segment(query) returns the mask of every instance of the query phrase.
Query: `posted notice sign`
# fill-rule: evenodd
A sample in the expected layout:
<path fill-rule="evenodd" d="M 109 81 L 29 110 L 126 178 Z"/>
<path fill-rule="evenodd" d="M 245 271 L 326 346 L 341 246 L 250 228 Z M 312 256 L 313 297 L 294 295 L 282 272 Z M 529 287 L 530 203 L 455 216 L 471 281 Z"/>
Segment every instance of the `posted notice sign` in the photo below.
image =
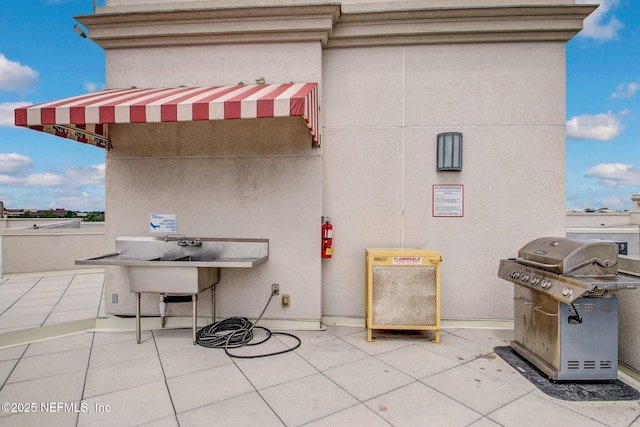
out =
<path fill-rule="evenodd" d="M 150 221 L 149 221 L 151 233 L 160 233 L 164 234 L 171 233 L 175 233 L 177 229 L 176 226 L 176 214 L 158 214 L 152 213 L 150 216 Z"/>
<path fill-rule="evenodd" d="M 432 191 L 432 217 L 464 217 L 464 186 L 461 184 L 434 184 Z"/>

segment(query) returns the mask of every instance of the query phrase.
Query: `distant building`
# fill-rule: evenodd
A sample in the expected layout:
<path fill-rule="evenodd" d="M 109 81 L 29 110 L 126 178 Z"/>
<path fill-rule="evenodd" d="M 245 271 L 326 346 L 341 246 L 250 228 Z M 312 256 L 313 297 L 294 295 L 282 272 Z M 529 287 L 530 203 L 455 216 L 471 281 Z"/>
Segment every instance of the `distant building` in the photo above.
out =
<path fill-rule="evenodd" d="M 6 217 L 16 217 L 21 216 L 25 213 L 25 209 L 13 209 L 5 208 L 3 212 L 3 216 Z"/>
<path fill-rule="evenodd" d="M 622 212 L 604 208 L 593 210 L 586 210 L 582 212 L 567 212 L 567 220 L 566 237 L 581 240 L 599 239 L 617 242 L 621 254 L 635 257 L 640 256 L 640 194 L 631 195 L 632 210 Z"/>
<path fill-rule="evenodd" d="M 51 210 L 49 210 L 57 215 L 55 216 L 61 217 L 65 217 L 68 211 L 66 209 L 62 208 L 56 208 Z"/>

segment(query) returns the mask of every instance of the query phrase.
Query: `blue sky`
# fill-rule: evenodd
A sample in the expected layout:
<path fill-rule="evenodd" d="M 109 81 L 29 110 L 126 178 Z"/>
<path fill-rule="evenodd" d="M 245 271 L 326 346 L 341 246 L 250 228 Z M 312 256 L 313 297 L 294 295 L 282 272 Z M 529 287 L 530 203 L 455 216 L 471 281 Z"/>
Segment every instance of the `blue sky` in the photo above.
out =
<path fill-rule="evenodd" d="M 631 209 L 630 196 L 640 191 L 640 0 L 609 0 L 600 2 L 600 8 L 586 20 L 584 30 L 567 44 L 567 207 L 575 209 L 607 207 L 613 209 Z M 577 3 L 592 3 L 581 0 Z"/>
<path fill-rule="evenodd" d="M 13 126 L 13 108 L 38 103 L 104 89 L 104 52 L 90 40 L 81 38 L 73 29 L 75 15 L 92 14 L 94 0 L 0 0 L 0 198 L 7 208 L 49 209 L 59 207 L 71 210 L 104 210 L 104 149 Z M 640 192 L 640 11 L 640 0 L 576 0 L 577 3 L 600 3 L 600 7 L 585 23 L 585 29 L 567 44 L 567 208 L 576 209 L 607 207 L 618 210 L 631 209 L 630 195 Z"/>

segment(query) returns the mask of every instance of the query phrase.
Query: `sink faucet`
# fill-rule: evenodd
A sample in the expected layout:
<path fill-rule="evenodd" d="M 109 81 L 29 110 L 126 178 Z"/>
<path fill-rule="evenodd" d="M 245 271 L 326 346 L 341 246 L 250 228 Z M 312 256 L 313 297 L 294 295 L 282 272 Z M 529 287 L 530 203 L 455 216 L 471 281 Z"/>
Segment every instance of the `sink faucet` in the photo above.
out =
<path fill-rule="evenodd" d="M 185 246 L 200 247 L 202 246 L 202 242 L 197 238 L 184 238 L 186 239 L 178 240 L 178 245 L 181 246 Z"/>
<path fill-rule="evenodd" d="M 167 242 L 171 239 L 168 238 L 171 236 L 176 236 L 180 237 L 184 240 L 188 239 L 187 238 L 186 236 L 182 234 L 173 233 L 169 233 L 164 236 L 164 241 Z M 179 237 L 177 240 L 180 241 Z"/>
<path fill-rule="evenodd" d="M 200 247 L 202 246 L 202 242 L 197 238 L 189 238 L 184 235 L 175 233 L 169 233 L 165 235 L 164 240 L 166 242 L 170 241 L 169 237 L 172 236 L 178 236 L 178 238 L 176 239 L 179 246 L 185 246 Z"/>

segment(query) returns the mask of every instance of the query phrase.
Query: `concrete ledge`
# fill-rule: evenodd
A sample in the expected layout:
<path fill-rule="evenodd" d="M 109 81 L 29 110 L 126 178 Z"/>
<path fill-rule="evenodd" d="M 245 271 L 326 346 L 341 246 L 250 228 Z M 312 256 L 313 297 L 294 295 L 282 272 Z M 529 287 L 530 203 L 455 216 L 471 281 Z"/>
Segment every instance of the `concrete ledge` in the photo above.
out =
<path fill-rule="evenodd" d="M 70 275 L 93 274 L 100 273 L 104 273 L 104 267 L 96 268 L 72 269 L 68 270 L 48 271 L 35 272 L 15 273 L 11 273 L 3 274 L 0 276 L 4 279 L 16 278 L 31 277 L 46 277 L 51 276 Z"/>
<path fill-rule="evenodd" d="M 0 334 L 0 349 L 23 345 L 76 334 L 83 333 L 95 327 L 96 319 L 86 319 L 52 325 L 13 331 Z"/>
<path fill-rule="evenodd" d="M 108 317 L 94 319 L 86 319 L 53 325 L 24 329 L 0 334 L 0 349 L 8 348 L 86 332 L 136 332 L 136 319 L 132 317 Z M 315 331 L 326 330 L 325 326 L 317 320 L 261 319 L 257 325 L 273 330 L 286 331 Z M 166 317 L 166 326 L 162 327 L 160 317 L 142 317 L 141 322 L 141 330 L 184 329 L 191 329 L 191 317 Z M 200 328 L 212 323 L 210 317 L 199 317 L 197 323 Z M 256 319 L 249 319 L 254 323 Z"/>
<path fill-rule="evenodd" d="M 441 329 L 452 328 L 483 329 L 513 329 L 513 320 L 477 319 L 441 319 Z M 331 316 L 322 316 L 322 323 L 329 326 L 365 327 L 365 319 L 363 318 Z"/>
<path fill-rule="evenodd" d="M 0 349 L 12 347 L 85 332 L 134 332 L 136 328 L 135 323 L 136 319 L 132 317 L 123 317 L 110 316 L 93 319 L 87 319 L 47 326 L 26 329 L 0 334 Z M 286 331 L 315 331 L 326 330 L 326 326 L 364 327 L 364 318 L 359 318 L 325 316 L 321 321 L 310 319 L 261 319 L 257 325 L 273 330 Z M 441 322 L 442 328 L 489 329 L 513 329 L 513 321 L 493 320 L 470 320 L 446 319 Z M 141 322 L 141 330 L 183 329 L 191 328 L 191 317 L 178 316 L 167 316 L 164 329 L 161 325 L 161 317 L 142 317 Z M 198 327 L 203 327 L 211 323 L 211 317 L 198 317 Z M 250 319 L 253 323 L 256 319 Z"/>

